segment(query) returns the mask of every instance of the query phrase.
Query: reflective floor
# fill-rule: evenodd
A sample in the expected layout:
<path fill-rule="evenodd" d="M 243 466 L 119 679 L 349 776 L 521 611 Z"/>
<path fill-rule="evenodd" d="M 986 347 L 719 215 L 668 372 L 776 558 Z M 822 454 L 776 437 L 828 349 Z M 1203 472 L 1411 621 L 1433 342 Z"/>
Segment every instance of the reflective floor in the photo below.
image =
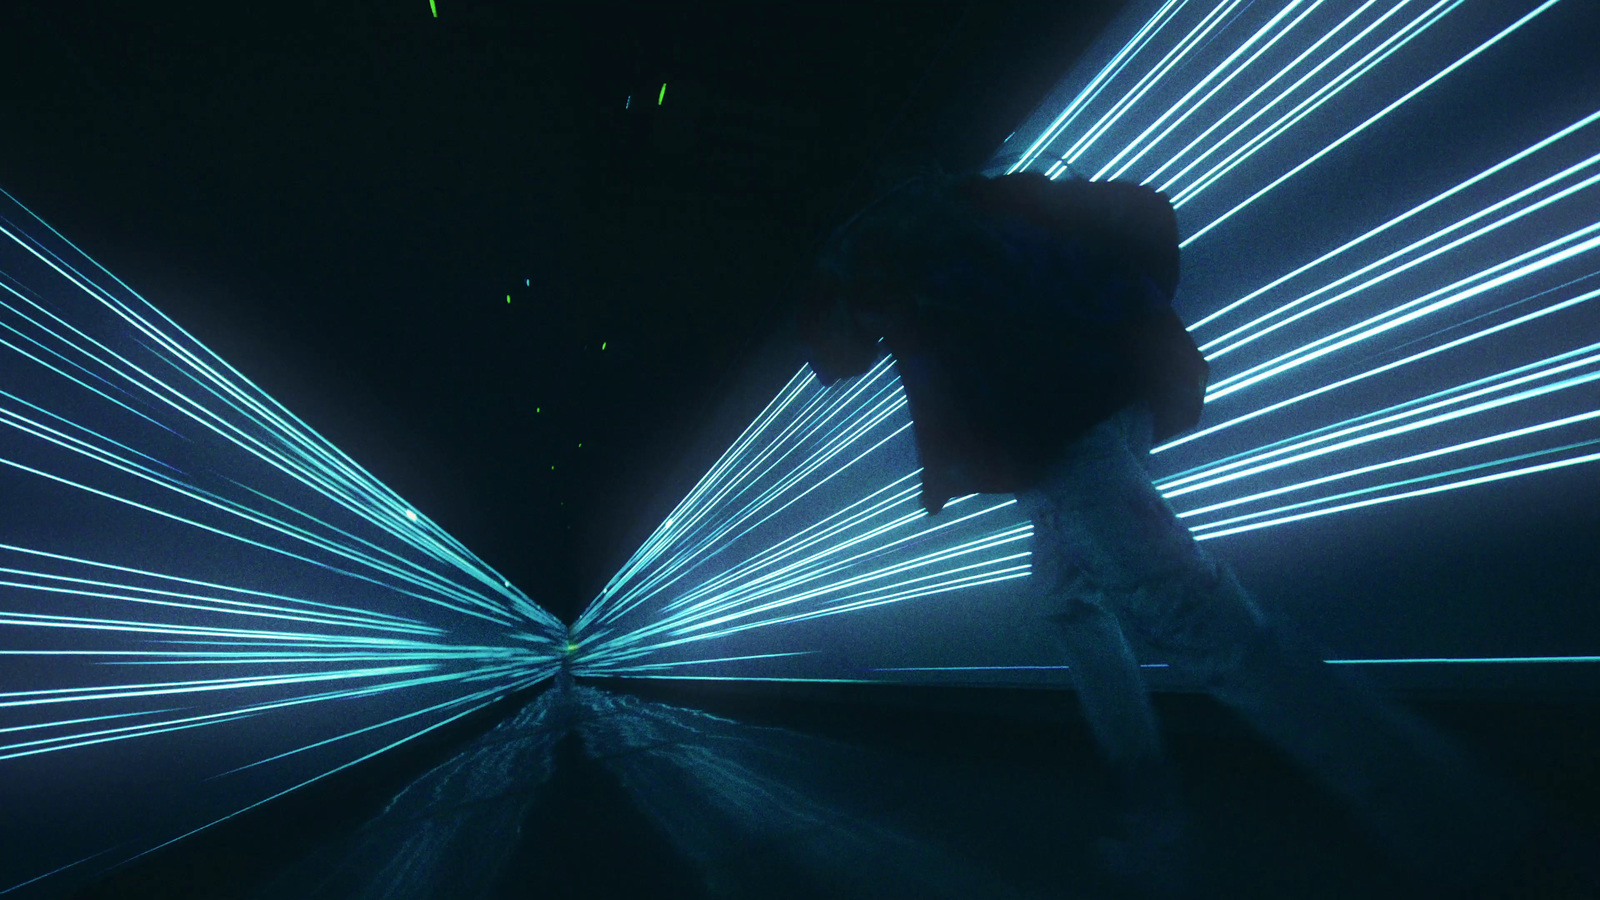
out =
<path fill-rule="evenodd" d="M 240 864 L 174 890 L 171 896 L 288 898 L 1017 898 L 1144 897 L 1106 869 L 1095 843 L 1116 829 L 1110 791 L 1069 693 L 892 689 L 872 702 L 700 693 L 630 683 L 630 693 L 590 686 L 547 690 L 345 825 L 302 815 L 297 827 L 310 852 L 237 851 Z M 1202 897 L 1417 897 L 1428 891 L 1404 881 L 1337 805 L 1221 708 L 1198 696 L 1162 695 L 1157 702 L 1190 808 L 1192 854 L 1187 894 Z M 1580 741 L 1595 734 L 1594 706 L 1489 708 L 1482 703 L 1434 706 L 1433 719 L 1472 743 L 1476 752 L 1579 820 L 1597 818 L 1600 774 L 1585 769 Z M 131 896 L 208 854 L 227 853 L 228 841 L 264 843 L 259 830 L 176 850 L 144 878 L 106 884 L 89 896 Z"/>

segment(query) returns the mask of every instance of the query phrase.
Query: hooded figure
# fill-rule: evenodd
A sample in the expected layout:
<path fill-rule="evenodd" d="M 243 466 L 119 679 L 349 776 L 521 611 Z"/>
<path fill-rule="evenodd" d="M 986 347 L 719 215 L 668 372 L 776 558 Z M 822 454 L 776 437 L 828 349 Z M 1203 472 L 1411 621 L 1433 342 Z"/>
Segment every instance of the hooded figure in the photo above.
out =
<path fill-rule="evenodd" d="M 811 366 L 824 384 L 864 373 L 887 348 L 903 385 L 921 462 L 923 506 L 934 515 L 953 497 L 974 493 L 1013 493 L 1034 524 L 1030 583 L 1060 644 L 1096 743 L 1123 785 L 1122 836 L 1100 848 L 1110 868 L 1163 897 L 1183 892 L 1183 816 L 1175 774 L 1166 760 L 1135 650 L 1187 673 L 1340 795 L 1420 881 L 1432 889 L 1469 884 L 1505 858 L 1533 815 L 1517 794 L 1477 768 L 1433 729 L 1382 699 L 1345 667 L 1332 667 L 1280 621 L 1270 621 L 1222 563 L 1199 545 L 1149 478 L 1150 446 L 1193 426 L 1200 416 L 1209 369 L 1171 307 L 1180 269 L 1174 209 L 1163 195 L 1140 186 L 1018 174 L 994 178 L 927 176 L 908 180 L 870 204 L 829 238 L 804 294 L 799 323 Z"/>

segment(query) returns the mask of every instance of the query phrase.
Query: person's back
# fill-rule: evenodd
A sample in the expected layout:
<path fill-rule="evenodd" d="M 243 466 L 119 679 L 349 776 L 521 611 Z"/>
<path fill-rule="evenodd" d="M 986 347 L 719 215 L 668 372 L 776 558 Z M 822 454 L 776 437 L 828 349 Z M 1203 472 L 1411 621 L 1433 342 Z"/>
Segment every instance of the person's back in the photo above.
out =
<path fill-rule="evenodd" d="M 1053 182 L 1035 173 L 997 178 L 917 179 L 898 187 L 834 234 L 821 256 L 804 315 L 812 365 L 825 383 L 864 372 L 876 355 L 880 336 L 895 359 L 905 389 L 924 469 L 924 504 L 934 513 L 951 497 L 974 492 L 1006 493 L 1037 482 L 1070 442 L 1129 403 L 1145 400 L 1156 413 L 1158 437 L 1187 429 L 1198 417 L 1208 369 L 1170 306 L 1178 275 L 1177 226 L 1167 199 L 1149 189 L 1119 183 Z"/>

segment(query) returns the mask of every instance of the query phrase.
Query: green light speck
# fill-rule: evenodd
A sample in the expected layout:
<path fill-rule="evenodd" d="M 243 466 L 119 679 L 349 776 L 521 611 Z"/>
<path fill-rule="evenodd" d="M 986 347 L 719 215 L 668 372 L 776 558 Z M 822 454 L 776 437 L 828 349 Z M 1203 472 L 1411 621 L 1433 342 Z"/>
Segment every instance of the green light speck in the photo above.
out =
<path fill-rule="evenodd" d="M 658 106 L 664 102 L 664 97 L 667 84 L 663 83 L 658 98 Z"/>
<path fill-rule="evenodd" d="M 436 0 L 430 0 L 430 8 L 434 17 L 437 18 Z"/>

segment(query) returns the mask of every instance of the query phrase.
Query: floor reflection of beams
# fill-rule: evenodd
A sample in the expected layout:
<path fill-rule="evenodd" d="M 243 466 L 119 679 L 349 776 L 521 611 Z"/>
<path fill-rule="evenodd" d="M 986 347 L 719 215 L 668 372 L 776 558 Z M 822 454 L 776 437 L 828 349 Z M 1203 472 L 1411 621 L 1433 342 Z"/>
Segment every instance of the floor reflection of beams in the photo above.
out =
<path fill-rule="evenodd" d="M 1069 691 L 1040 698 L 1027 714 L 1007 715 L 1003 696 L 976 710 L 795 703 L 725 705 L 746 721 L 581 684 L 565 691 L 553 687 L 395 795 L 385 808 L 352 834 L 324 845 L 255 895 L 260 900 L 485 900 L 647 897 L 651 900 L 851 898 L 1120 898 L 1092 848 L 1116 826 L 1105 772 Z M 1397 876 L 1330 797 L 1234 717 L 1206 698 L 1163 694 L 1156 703 L 1184 778 L 1196 845 L 1195 896 L 1291 896 L 1308 900 L 1395 895 Z"/>
<path fill-rule="evenodd" d="M 323 849 L 279 879 L 263 896 L 318 898 L 510 897 L 507 881 L 532 877 L 528 857 L 549 849 L 527 846 L 531 823 L 594 812 L 578 808 L 554 809 L 558 795 L 569 808 L 581 805 L 551 784 L 552 777 L 571 778 L 558 763 L 563 739 L 575 739 L 584 761 L 607 772 L 694 873 L 695 894 L 712 897 L 1023 897 L 1035 894 L 1008 886 L 1004 877 L 969 859 L 954 846 L 969 827 L 940 841 L 940 816 L 927 816 L 929 790 L 949 790 L 951 773 L 930 771 L 927 764 L 779 728 L 748 725 L 701 712 L 579 686 L 567 694 L 553 689 L 399 793 L 382 812 L 344 842 Z M 618 846 L 615 865 L 629 866 L 628 847 Z"/>
<path fill-rule="evenodd" d="M 547 692 L 471 744 L 466 749 L 407 786 L 377 815 L 350 838 L 323 848 L 274 883 L 261 896 L 291 898 L 388 898 L 481 897 L 491 892 L 517 843 L 521 824 L 554 771 L 554 748 L 567 729 L 552 696 Z"/>
<path fill-rule="evenodd" d="M 907 800 L 933 786 L 912 761 L 779 728 L 751 726 L 701 712 L 581 687 L 578 700 L 585 713 L 577 726 L 589 754 L 612 773 L 671 841 L 703 873 L 712 896 L 773 896 L 774 890 L 792 896 L 863 897 L 1018 897 L 1027 896 L 931 833 L 928 820 L 907 806 Z"/>

